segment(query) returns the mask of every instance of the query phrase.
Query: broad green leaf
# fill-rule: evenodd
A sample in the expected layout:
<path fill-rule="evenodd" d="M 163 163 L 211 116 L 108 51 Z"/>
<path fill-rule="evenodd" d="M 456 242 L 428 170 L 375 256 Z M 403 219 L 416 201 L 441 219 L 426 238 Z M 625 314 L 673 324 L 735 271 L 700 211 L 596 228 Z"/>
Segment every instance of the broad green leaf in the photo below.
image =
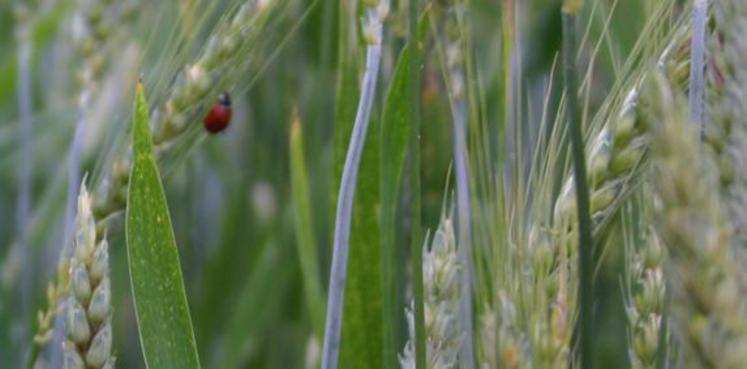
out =
<path fill-rule="evenodd" d="M 151 369 L 191 369 L 200 367 L 176 244 L 162 184 L 152 149 L 148 111 L 142 84 L 138 84 L 133 119 L 133 136 L 134 162 L 129 181 L 126 221 L 126 236 L 130 277 L 140 340 L 146 366 Z"/>
<path fill-rule="evenodd" d="M 398 350 L 397 339 L 401 322 L 402 311 L 397 302 L 397 247 L 395 243 L 397 231 L 396 220 L 396 213 L 408 146 L 411 127 L 410 116 L 409 91 L 411 79 L 409 75 L 409 46 L 405 46 L 401 53 L 395 69 L 391 85 L 386 96 L 380 131 L 381 153 L 381 242 L 382 264 L 382 295 L 384 315 L 384 356 L 388 362 L 389 367 L 396 366 L 396 359 Z"/>
<path fill-rule="evenodd" d="M 381 263 L 379 201 L 379 162 L 377 122 L 373 120 L 367 134 L 367 143 L 362 156 L 355 202 L 352 215 L 348 272 L 344 306 L 340 367 L 345 368 L 382 368 L 383 350 L 383 319 L 381 288 Z"/>
<path fill-rule="evenodd" d="M 380 242 L 378 209 L 379 205 L 378 122 L 373 118 L 367 133 L 366 143 L 361 160 L 352 217 L 347 282 L 345 290 L 339 368 L 382 368 L 383 352 L 382 343 L 383 337 L 381 295 Z M 335 163 L 335 186 L 338 187 L 358 103 L 358 78 L 355 58 L 347 58 L 340 67 L 341 72 L 337 99 Z"/>

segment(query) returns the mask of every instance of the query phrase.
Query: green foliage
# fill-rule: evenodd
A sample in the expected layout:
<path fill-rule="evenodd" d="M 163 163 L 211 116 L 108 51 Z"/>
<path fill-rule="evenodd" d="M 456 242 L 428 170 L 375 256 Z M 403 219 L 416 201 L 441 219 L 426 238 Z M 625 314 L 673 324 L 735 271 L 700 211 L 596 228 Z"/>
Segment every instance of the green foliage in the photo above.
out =
<path fill-rule="evenodd" d="M 318 253 L 315 232 L 312 224 L 308 181 L 305 162 L 303 139 L 300 119 L 296 116 L 291 126 L 290 137 L 290 155 L 291 163 L 290 168 L 292 192 L 295 206 L 294 208 L 297 251 L 304 282 L 304 291 L 313 327 L 319 340 L 323 337 L 324 317 L 324 304 L 319 272 Z"/>
<path fill-rule="evenodd" d="M 398 317 L 402 315 L 401 308 L 397 303 L 397 284 L 396 275 L 400 264 L 397 259 L 397 248 L 403 246 L 396 243 L 398 231 L 396 220 L 396 216 L 411 127 L 408 96 L 410 85 L 409 64 L 410 60 L 409 45 L 401 51 L 387 95 L 382 116 L 380 135 L 381 149 L 380 169 L 381 177 L 381 217 L 382 293 L 384 312 L 384 354 L 385 360 L 395 360 L 397 351 Z"/>
<path fill-rule="evenodd" d="M 381 368 L 383 359 L 383 317 L 381 287 L 382 283 L 380 229 L 380 197 L 378 124 L 373 118 L 367 134 L 366 143 L 360 165 L 358 182 L 352 216 L 349 262 L 344 307 L 340 355 L 340 366 L 354 368 Z M 352 125 L 353 119 L 347 122 Z"/>
<path fill-rule="evenodd" d="M 177 357 L 181 367 L 230 368 L 318 368 L 338 187 L 360 96 L 366 11 L 375 0 L 196 0 L 160 1 L 0 0 L 0 199 L 0 368 L 60 363 L 63 334 L 35 346 L 17 332 L 37 333 L 36 310 L 47 311 L 45 289 L 52 281 L 65 243 L 66 199 L 70 155 L 76 121 L 84 121 L 79 163 L 96 205 L 97 236 L 110 240 L 113 352 L 119 368 L 165 368 L 155 361 Z M 340 369 L 399 367 L 410 323 L 422 332 L 424 325 L 422 275 L 423 235 L 435 230 L 444 208 L 453 208 L 451 87 L 448 65 L 464 65 L 464 94 L 469 122 L 467 146 L 473 229 L 474 341 L 479 367 L 564 368 L 579 349 L 568 344 L 578 313 L 578 225 L 573 193 L 569 133 L 563 121 L 569 101 L 561 94 L 562 1 L 532 0 L 406 1 L 393 1 L 383 25 L 382 60 L 354 206 Z M 652 194 L 650 132 L 660 125 L 639 113 L 649 102 L 633 97 L 653 65 L 661 65 L 678 92 L 687 91 L 689 60 L 687 42 L 691 0 L 587 0 L 576 16 L 577 49 L 571 53 L 579 84 L 577 121 L 585 143 L 595 248 L 592 299 L 595 315 L 595 361 L 597 368 L 628 369 L 628 354 L 651 351 L 652 331 L 630 328 L 656 326 L 632 314 L 619 285 L 642 286 L 641 274 L 625 270 L 623 244 L 633 222 L 645 233 L 657 214 Z M 719 128 L 705 132 L 704 158 L 715 151 L 713 168 L 723 172 L 719 200 L 730 213 L 741 209 L 725 203 L 744 178 L 733 168 L 740 141 L 731 139 L 739 113 L 712 117 Z M 717 50 L 740 39 L 708 37 L 707 108 L 739 108 L 721 96 L 739 92 L 735 54 Z M 21 152 L 19 141 L 18 35 L 29 25 L 33 137 L 31 159 Z M 32 168 L 28 263 L 19 261 L 17 210 L 20 170 L 27 162 Z M 233 117 L 226 131 L 215 135 L 205 133 L 202 120 L 223 90 L 231 94 Z M 642 197 L 648 214 L 635 222 L 617 221 L 632 196 Z M 150 107 L 140 100 L 139 130 L 132 126 L 133 84 L 141 74 Z M 673 359 L 681 355 L 671 342 L 682 328 L 675 326 L 658 346 Z M 137 171 L 130 189 L 130 214 L 125 214 L 129 172 L 134 161 Z M 94 79 L 81 73 L 83 54 L 95 67 Z M 711 17 L 708 26 L 726 35 L 730 26 Z M 404 319 L 408 301 L 415 301 L 414 323 Z M 145 110 L 150 110 L 153 149 L 145 139 L 148 132 Z M 81 103 L 82 79 L 90 80 L 88 101 Z M 39 349 L 38 363 L 24 360 L 31 346 Z M 34 9 L 29 19 L 15 14 L 24 3 Z M 92 36 L 78 26 L 93 22 L 101 25 Z M 417 343 L 423 361 L 427 337 L 420 333 Z M 461 15 L 446 28 L 452 7 Z M 560 216 L 565 203 L 571 204 L 571 217 Z M 21 299 L 32 302 L 32 311 L 21 310 Z M 454 36 L 462 39 L 460 47 L 448 48 Z M 89 37 L 96 38 L 95 47 L 85 47 Z M 133 152 L 131 134 L 139 140 Z M 726 89 L 720 77 L 732 80 Z"/>
<path fill-rule="evenodd" d="M 133 120 L 133 133 L 134 163 L 130 176 L 126 223 L 127 246 L 132 290 L 143 354 L 147 367 L 160 369 L 177 368 L 183 369 L 200 368 L 199 360 L 184 285 L 180 263 L 170 217 L 160 177 L 152 149 L 148 109 L 142 84 L 138 84 Z"/>

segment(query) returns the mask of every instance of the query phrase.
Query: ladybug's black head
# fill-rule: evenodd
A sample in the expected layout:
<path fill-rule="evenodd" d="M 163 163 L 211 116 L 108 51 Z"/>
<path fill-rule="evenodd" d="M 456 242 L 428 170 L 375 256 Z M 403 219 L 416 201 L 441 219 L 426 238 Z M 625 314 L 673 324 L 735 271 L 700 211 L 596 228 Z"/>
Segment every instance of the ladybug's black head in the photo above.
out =
<path fill-rule="evenodd" d="M 230 106 L 231 104 L 231 100 L 229 94 L 226 92 L 222 92 L 219 96 L 218 100 L 220 104 L 226 106 Z"/>

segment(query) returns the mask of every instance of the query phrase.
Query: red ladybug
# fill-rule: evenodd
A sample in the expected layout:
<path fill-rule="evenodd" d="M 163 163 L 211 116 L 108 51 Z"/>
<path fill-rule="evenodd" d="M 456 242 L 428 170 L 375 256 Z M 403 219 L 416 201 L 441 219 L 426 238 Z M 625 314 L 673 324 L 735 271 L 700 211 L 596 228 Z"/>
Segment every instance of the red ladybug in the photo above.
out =
<path fill-rule="evenodd" d="M 209 133 L 214 134 L 222 131 L 229 125 L 232 115 L 231 100 L 229 94 L 224 92 L 219 95 L 218 101 L 204 118 L 203 123 L 204 127 Z"/>

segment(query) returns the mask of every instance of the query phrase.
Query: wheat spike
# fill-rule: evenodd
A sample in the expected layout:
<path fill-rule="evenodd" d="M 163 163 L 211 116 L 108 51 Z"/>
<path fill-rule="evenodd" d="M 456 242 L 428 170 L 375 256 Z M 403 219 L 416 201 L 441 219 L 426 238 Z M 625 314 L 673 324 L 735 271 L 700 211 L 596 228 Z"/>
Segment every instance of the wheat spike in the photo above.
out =
<path fill-rule="evenodd" d="M 105 238 L 97 242 L 95 224 L 91 208 L 91 197 L 83 184 L 79 194 L 73 254 L 71 259 L 69 272 L 70 292 L 65 307 L 67 330 L 67 339 L 64 343 L 64 356 L 63 367 L 71 369 L 98 368 L 113 368 L 115 359 L 111 352 L 112 346 L 111 305 L 111 289 L 109 275 L 108 243 Z"/>
<path fill-rule="evenodd" d="M 658 122 L 651 134 L 654 150 L 654 183 L 661 205 L 657 212 L 657 231 L 668 248 L 670 257 L 666 275 L 672 298 L 673 331 L 683 348 L 685 358 L 684 365 L 688 368 L 742 368 L 747 360 L 747 326 L 744 309 L 746 301 L 742 291 L 744 275 L 732 257 L 730 244 L 734 233 L 719 200 L 718 191 L 719 174 L 706 152 L 706 146 L 699 144 L 699 130 L 687 120 L 684 97 L 675 92 L 664 78 L 658 75 L 647 84 L 650 106 L 646 107 L 651 119 Z"/>
<path fill-rule="evenodd" d="M 423 267 L 425 319 L 426 345 L 426 367 L 430 369 L 452 369 L 457 367 L 457 359 L 461 343 L 460 334 L 461 330 L 458 319 L 461 264 L 457 252 L 453 221 L 450 216 L 442 216 L 439 226 L 432 238 L 424 242 Z M 409 308 L 406 312 L 408 321 L 409 339 L 400 358 L 400 366 L 404 369 L 415 369 L 415 328 L 413 308 Z"/>

